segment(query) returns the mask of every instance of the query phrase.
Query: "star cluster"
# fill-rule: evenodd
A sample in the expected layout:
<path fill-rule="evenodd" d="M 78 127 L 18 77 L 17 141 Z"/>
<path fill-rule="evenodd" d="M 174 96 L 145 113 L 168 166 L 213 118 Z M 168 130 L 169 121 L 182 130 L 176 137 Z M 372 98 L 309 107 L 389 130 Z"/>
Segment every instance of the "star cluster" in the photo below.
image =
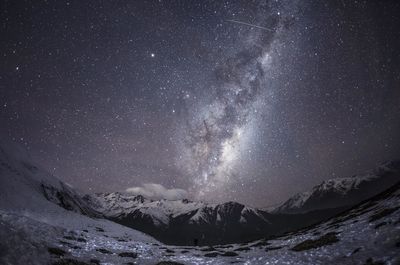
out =
<path fill-rule="evenodd" d="M 25 145 L 33 160 L 62 179 L 85 192 L 114 191 L 150 183 L 187 190 L 189 198 L 213 201 L 234 200 L 261 207 L 278 203 L 294 193 L 308 189 L 323 179 L 349 175 L 372 168 L 379 162 L 400 158 L 400 54 L 398 50 L 400 46 L 400 4 L 396 1 L 194 1 L 132 1 L 128 2 L 68 1 L 6 1 L 1 1 L 0 107 L 0 136 Z"/>

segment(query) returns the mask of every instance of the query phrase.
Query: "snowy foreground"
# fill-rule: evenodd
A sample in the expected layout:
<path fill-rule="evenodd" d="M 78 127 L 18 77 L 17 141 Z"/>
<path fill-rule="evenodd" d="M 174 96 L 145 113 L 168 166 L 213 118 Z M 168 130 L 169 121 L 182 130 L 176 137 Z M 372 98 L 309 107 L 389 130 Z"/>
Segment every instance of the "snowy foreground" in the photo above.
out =
<path fill-rule="evenodd" d="M 140 232 L 103 219 L 92 217 L 79 204 L 79 199 L 70 188 L 45 172 L 25 162 L 28 159 L 10 155 L 0 147 L 0 264 L 52 264 L 57 265 L 76 264 L 80 265 L 93 264 L 247 264 L 400 264 L 400 190 L 399 185 L 337 217 L 313 227 L 275 239 L 265 239 L 247 243 L 208 247 L 195 247 L 167 246 Z M 64 193 L 49 192 L 50 188 L 44 188 L 43 183 Z M 71 209 L 68 211 L 56 204 L 55 200 Z M 42 195 L 44 190 L 48 191 L 47 196 Z"/>

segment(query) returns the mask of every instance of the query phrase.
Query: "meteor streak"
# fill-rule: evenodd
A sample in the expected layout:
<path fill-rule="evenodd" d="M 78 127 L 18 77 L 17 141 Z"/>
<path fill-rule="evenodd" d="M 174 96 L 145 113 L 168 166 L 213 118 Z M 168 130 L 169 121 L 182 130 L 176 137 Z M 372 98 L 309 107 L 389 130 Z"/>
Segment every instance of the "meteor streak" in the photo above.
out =
<path fill-rule="evenodd" d="M 252 27 L 258 28 L 264 30 L 272 32 L 274 32 L 274 30 L 264 27 L 261 26 L 248 23 L 234 20 L 226 20 L 229 22 L 245 25 Z"/>

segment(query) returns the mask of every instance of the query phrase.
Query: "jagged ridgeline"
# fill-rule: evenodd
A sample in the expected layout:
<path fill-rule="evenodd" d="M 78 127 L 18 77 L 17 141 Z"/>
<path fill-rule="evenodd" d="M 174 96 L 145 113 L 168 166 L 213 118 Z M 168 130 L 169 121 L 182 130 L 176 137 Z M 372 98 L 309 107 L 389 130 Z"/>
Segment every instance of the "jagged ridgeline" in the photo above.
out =
<path fill-rule="evenodd" d="M 219 204 L 210 204 L 185 200 L 170 201 L 166 200 L 151 200 L 139 195 L 132 195 L 120 193 L 102 193 L 91 195 L 86 195 L 84 199 L 90 207 L 101 213 L 107 218 L 121 224 L 148 233 L 166 244 L 190 245 L 195 243 L 203 245 L 245 242 L 267 236 L 274 236 L 319 222 L 335 215 L 387 189 L 400 180 L 400 161 L 391 161 L 383 164 L 376 169 L 366 173 L 349 177 L 327 180 L 316 186 L 310 192 L 306 192 L 296 195 L 272 211 L 268 212 L 250 207 L 234 202 L 230 202 Z"/>

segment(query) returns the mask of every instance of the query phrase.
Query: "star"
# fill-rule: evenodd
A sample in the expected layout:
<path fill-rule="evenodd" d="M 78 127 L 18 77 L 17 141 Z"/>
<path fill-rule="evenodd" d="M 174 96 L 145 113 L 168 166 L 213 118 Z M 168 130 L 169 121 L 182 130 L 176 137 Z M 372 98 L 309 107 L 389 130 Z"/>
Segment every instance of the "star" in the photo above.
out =
<path fill-rule="evenodd" d="M 3 68 L 12 74 L 1 73 L 0 132 L 30 143 L 33 157 L 37 157 L 42 166 L 86 192 L 125 190 L 127 185 L 151 182 L 187 189 L 193 199 L 223 201 L 234 198 L 243 203 L 261 205 L 278 202 L 331 176 L 326 173 L 334 171 L 338 177 L 370 169 L 370 164 L 400 158 L 399 123 L 400 115 L 399 94 L 397 89 L 400 39 L 396 33 L 400 6 L 396 1 L 366 1 L 361 5 L 348 0 L 345 5 L 295 1 L 217 1 L 211 5 L 205 0 L 192 5 L 189 1 L 137 1 L 119 3 L 66 0 L 67 10 L 50 1 L 39 8 L 26 2 L 18 5 L 24 16 L 12 4 L 3 15 L 8 27 L 0 27 L 1 35 L 9 37 L 0 43 Z M 234 193 L 241 187 L 244 192 Z M 346 157 L 347 163 L 339 164 Z"/>

